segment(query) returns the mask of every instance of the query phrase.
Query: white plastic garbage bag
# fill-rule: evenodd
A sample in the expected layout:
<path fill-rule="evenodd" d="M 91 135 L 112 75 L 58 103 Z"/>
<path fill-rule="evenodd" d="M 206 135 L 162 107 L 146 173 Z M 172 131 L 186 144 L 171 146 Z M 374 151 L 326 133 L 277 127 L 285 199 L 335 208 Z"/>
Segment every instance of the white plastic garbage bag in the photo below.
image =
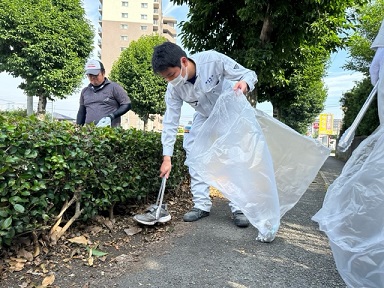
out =
<path fill-rule="evenodd" d="M 294 206 L 306 190 L 329 154 L 329 150 L 314 140 L 299 134 L 292 129 L 262 112 L 253 108 L 242 94 L 238 95 L 231 91 L 225 93 L 219 97 L 211 114 L 201 128 L 192 148 L 186 164 L 195 170 L 206 183 L 218 189 L 231 201 L 241 209 L 252 225 L 258 229 L 259 233 L 257 239 L 263 242 L 273 242 L 280 224 L 280 218 L 290 209 Z"/>
<path fill-rule="evenodd" d="M 322 208 L 311 219 L 318 222 L 320 229 L 327 234 L 338 271 L 348 287 L 384 287 L 384 126 L 382 125 L 359 145 L 345 165 L 340 175 L 330 186 L 326 194 Z"/>
<path fill-rule="evenodd" d="M 288 126 L 260 110 L 255 109 L 257 120 L 262 129 L 272 156 L 275 176 L 278 190 L 281 217 L 295 205 L 308 188 L 314 179 L 327 158 L 330 154 L 330 150 L 315 139 L 303 136 Z"/>

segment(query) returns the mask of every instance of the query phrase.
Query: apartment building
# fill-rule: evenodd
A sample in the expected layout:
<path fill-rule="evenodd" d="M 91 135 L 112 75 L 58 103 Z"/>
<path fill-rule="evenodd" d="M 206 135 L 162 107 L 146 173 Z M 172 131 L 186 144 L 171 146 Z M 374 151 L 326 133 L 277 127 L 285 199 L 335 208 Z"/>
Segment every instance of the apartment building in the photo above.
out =
<path fill-rule="evenodd" d="M 118 58 L 121 52 L 128 47 L 130 42 L 137 40 L 143 35 L 149 35 L 158 34 L 175 43 L 176 31 L 175 27 L 177 23 L 176 19 L 172 17 L 163 16 L 162 11 L 162 0 L 130 0 L 126 1 L 118 0 L 100 0 L 99 13 L 100 13 L 98 30 L 99 38 L 98 44 L 100 49 L 99 56 L 105 67 L 107 75 L 111 70 L 113 64 Z M 134 127 L 132 128 L 143 129 L 143 121 L 135 114 L 131 110 L 127 114 L 122 117 L 122 126 L 126 128 Z M 162 131 L 162 117 L 156 114 L 153 121 L 151 119 L 147 126 L 147 130 Z"/>

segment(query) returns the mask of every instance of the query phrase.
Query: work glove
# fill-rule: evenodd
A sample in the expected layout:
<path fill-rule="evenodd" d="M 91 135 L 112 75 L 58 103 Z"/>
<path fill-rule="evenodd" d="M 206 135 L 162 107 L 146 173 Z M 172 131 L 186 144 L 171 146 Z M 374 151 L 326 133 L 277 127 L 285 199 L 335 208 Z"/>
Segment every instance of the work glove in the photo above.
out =
<path fill-rule="evenodd" d="M 381 70 L 383 63 L 384 65 L 384 48 L 382 47 L 378 47 L 380 48 L 377 48 L 376 52 L 370 66 L 369 71 L 371 79 L 371 82 L 373 86 L 376 84 L 379 78 L 380 68 Z"/>
<path fill-rule="evenodd" d="M 96 125 L 96 127 L 111 127 L 111 117 L 107 116 L 105 117 L 104 117 L 101 119 L 100 120 Z"/>

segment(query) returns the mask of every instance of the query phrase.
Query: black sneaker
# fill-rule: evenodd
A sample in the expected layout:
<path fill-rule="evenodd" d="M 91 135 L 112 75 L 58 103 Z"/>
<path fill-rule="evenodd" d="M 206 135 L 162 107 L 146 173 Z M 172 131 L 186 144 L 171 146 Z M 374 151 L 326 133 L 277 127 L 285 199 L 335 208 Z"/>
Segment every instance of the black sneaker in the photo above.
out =
<path fill-rule="evenodd" d="M 188 212 L 184 215 L 183 220 L 186 222 L 191 222 L 196 221 L 204 217 L 205 217 L 209 216 L 210 212 L 204 211 L 200 209 L 196 208 L 192 208 L 192 210 Z"/>
<path fill-rule="evenodd" d="M 147 209 L 145 214 L 139 214 L 134 216 L 133 219 L 138 222 L 142 224 L 149 225 L 153 225 L 158 222 L 160 223 L 164 223 L 169 221 L 170 219 L 171 221 L 171 215 L 168 213 L 166 204 L 162 204 L 159 219 L 156 219 L 156 215 L 158 207 L 159 206 L 153 205 L 152 205 L 148 208 Z"/>
<path fill-rule="evenodd" d="M 233 215 L 234 224 L 239 227 L 244 228 L 249 226 L 249 221 L 243 213 L 239 210 L 238 210 L 234 212 Z"/>

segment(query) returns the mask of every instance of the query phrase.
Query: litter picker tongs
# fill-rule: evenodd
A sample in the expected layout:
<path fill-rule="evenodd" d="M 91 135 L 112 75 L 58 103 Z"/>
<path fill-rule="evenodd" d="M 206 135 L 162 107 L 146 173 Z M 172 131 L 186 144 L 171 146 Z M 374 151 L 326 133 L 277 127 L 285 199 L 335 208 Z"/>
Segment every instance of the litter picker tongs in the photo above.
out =
<path fill-rule="evenodd" d="M 340 139 L 338 143 L 338 147 L 337 147 L 339 151 L 344 152 L 349 148 L 354 138 L 357 127 L 360 123 L 363 117 L 373 100 L 376 93 L 377 93 L 378 85 L 379 81 L 377 81 L 377 82 L 373 88 L 361 109 L 355 119 L 351 125 L 343 134 Z"/>
<path fill-rule="evenodd" d="M 160 217 L 160 216 L 162 205 L 164 194 L 166 182 L 166 177 L 164 177 L 163 176 L 161 185 L 159 191 L 159 192 L 155 205 L 157 206 L 156 215 L 156 219 L 157 221 Z"/>

